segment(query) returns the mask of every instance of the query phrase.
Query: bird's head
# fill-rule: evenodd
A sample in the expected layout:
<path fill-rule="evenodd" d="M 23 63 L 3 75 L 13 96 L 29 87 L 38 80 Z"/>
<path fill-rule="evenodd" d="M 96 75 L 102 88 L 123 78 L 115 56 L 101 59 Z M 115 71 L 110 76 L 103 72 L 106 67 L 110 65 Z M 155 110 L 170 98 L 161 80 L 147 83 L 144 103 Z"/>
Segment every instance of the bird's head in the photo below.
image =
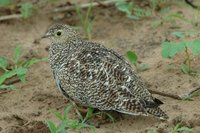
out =
<path fill-rule="evenodd" d="M 49 38 L 53 44 L 66 44 L 66 42 L 79 38 L 79 37 L 75 29 L 74 30 L 71 26 L 67 25 L 60 24 L 56 24 L 52 26 L 47 30 L 46 34 L 41 38 Z"/>

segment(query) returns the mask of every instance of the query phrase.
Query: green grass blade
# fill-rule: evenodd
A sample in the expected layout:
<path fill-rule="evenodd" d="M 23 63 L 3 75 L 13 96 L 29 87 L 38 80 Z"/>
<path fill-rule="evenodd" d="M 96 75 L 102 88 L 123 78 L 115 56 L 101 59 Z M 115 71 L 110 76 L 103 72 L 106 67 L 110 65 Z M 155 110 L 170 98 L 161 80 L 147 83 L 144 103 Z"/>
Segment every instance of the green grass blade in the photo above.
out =
<path fill-rule="evenodd" d="M 0 57 L 0 68 L 1 68 L 6 71 L 8 70 L 6 69 L 8 64 L 7 65 L 7 61 L 4 57 Z"/>
<path fill-rule="evenodd" d="M 1 76 L 0 77 L 0 84 L 1 84 L 7 79 L 12 77 L 16 75 L 20 76 L 19 77 L 24 75 L 25 73 L 26 75 L 27 69 L 23 68 L 18 68 L 16 69 L 15 69 L 11 71 L 5 73 Z"/>
<path fill-rule="evenodd" d="M 22 65 L 23 67 L 28 68 L 37 63 L 39 63 L 39 62 L 48 60 L 48 58 L 36 59 L 33 58 L 33 59 L 26 60 Z"/>
<path fill-rule="evenodd" d="M 138 58 L 135 52 L 129 51 L 127 52 L 127 56 L 130 62 L 135 65 L 137 64 Z"/>
<path fill-rule="evenodd" d="M 13 58 L 14 63 L 17 64 L 21 55 L 22 50 L 20 46 L 17 46 L 15 49 L 14 53 Z"/>
<path fill-rule="evenodd" d="M 4 84 L 0 85 L 0 89 L 7 89 L 12 90 L 16 90 L 16 87 L 13 85 L 2 85 Z"/>
<path fill-rule="evenodd" d="M 52 121 L 47 121 L 47 125 L 50 130 L 51 133 L 57 133 L 57 129 L 55 125 Z"/>

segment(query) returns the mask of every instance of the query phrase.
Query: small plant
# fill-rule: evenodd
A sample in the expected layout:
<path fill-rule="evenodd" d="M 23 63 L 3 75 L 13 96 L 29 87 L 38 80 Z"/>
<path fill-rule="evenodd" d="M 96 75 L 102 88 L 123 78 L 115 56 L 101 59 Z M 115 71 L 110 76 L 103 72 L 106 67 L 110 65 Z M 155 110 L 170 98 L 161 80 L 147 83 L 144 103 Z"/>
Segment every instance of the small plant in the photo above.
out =
<path fill-rule="evenodd" d="M 139 64 L 138 59 L 138 57 L 135 52 L 131 51 L 128 51 L 127 53 L 127 57 L 131 63 L 135 66 L 137 70 L 139 70 L 143 71 L 149 69 L 149 66 L 145 64 Z"/>
<path fill-rule="evenodd" d="M 15 89 L 15 86 L 13 85 L 7 85 L 3 83 L 11 78 L 15 77 L 19 78 L 22 82 L 25 82 L 26 76 L 26 74 L 28 70 L 32 65 L 44 60 L 46 60 L 46 58 L 40 59 L 34 59 L 22 60 L 20 59 L 22 50 L 21 47 L 17 46 L 15 50 L 12 58 L 10 59 L 9 59 L 5 57 L 0 57 L 0 70 L 3 71 L 3 75 L 0 76 L 0 89 L 6 88 L 9 89 Z M 11 65 L 8 64 L 11 63 Z"/>
<path fill-rule="evenodd" d="M 53 112 L 56 117 L 61 121 L 58 126 L 51 121 L 47 121 L 47 124 L 51 132 L 52 133 L 67 133 L 67 130 L 70 129 L 77 129 L 86 128 L 90 128 L 95 131 L 96 129 L 95 127 L 87 124 L 86 125 L 86 121 L 92 117 L 93 116 L 92 111 L 93 113 L 93 109 L 89 108 L 88 109 L 87 113 L 84 119 L 81 115 L 81 117 L 80 121 L 76 120 L 70 119 L 68 115 L 69 115 L 70 111 L 72 110 L 72 106 L 68 106 L 64 111 L 64 112 L 63 116 L 61 113 L 57 112 Z"/>
<path fill-rule="evenodd" d="M 116 8 L 120 11 L 126 13 L 127 17 L 129 18 L 133 18 L 132 14 L 133 8 L 133 2 L 129 2 L 129 3 L 123 0 L 117 0 L 115 4 Z"/>
<path fill-rule="evenodd" d="M 184 60 L 180 67 L 183 72 L 183 73 L 188 74 L 192 76 L 194 76 L 198 73 L 192 69 L 192 64 L 193 58 L 192 56 L 196 54 L 200 54 L 200 40 L 196 39 L 194 40 L 184 40 L 178 43 L 170 42 L 163 42 L 161 46 L 162 46 L 162 53 L 161 53 L 163 58 L 172 58 L 177 54 L 183 52 L 185 53 Z M 171 34 L 179 38 L 184 39 L 188 37 L 192 37 L 194 34 L 198 34 L 195 32 L 174 32 Z"/>
<path fill-rule="evenodd" d="M 112 122 L 116 121 L 114 119 L 109 113 L 105 112 L 98 112 L 94 113 L 94 109 L 89 107 L 85 116 L 83 117 L 80 113 L 76 113 L 78 114 L 77 119 L 78 117 L 78 120 L 74 120 L 69 118 L 69 114 L 72 109 L 72 108 L 71 104 L 70 106 L 66 107 L 63 115 L 61 113 L 57 112 L 53 112 L 53 113 L 60 121 L 60 122 L 56 127 L 56 124 L 49 120 L 48 122 L 47 120 L 47 124 L 51 132 L 52 133 L 67 133 L 68 128 L 69 129 L 72 129 L 77 130 L 83 128 L 89 128 L 96 132 L 96 127 L 87 124 L 88 120 L 96 116 L 100 116 L 99 117 L 103 114 L 101 113 L 105 114 Z"/>
<path fill-rule="evenodd" d="M 31 3 L 27 2 L 26 3 L 22 3 L 21 5 L 20 12 L 23 18 L 25 18 L 25 19 L 31 16 L 32 14 L 33 9 L 33 5 Z"/>
<path fill-rule="evenodd" d="M 176 133 L 183 132 L 187 132 L 190 133 L 188 132 L 193 133 L 193 129 L 188 127 L 181 126 L 181 124 L 177 124 L 169 133 Z"/>
<path fill-rule="evenodd" d="M 84 30 L 87 35 L 87 37 L 90 41 L 92 37 L 92 36 L 91 32 L 93 27 L 94 21 L 94 17 L 92 20 L 91 16 L 92 18 L 92 5 L 90 2 L 90 6 L 88 8 L 85 17 L 82 13 L 81 9 L 77 4 L 76 7 L 76 12 L 81 22 L 82 26 Z"/>
<path fill-rule="evenodd" d="M 182 100 L 192 101 L 194 97 L 196 97 L 200 95 L 198 92 L 194 92 L 188 95 L 186 95 L 182 97 Z"/>
<path fill-rule="evenodd" d="M 120 11 L 126 13 L 126 16 L 130 19 L 138 20 L 139 19 L 142 17 L 144 17 L 151 16 L 152 14 L 152 13 L 149 9 L 145 9 L 147 10 L 141 8 L 137 6 L 132 2 L 127 2 L 124 0 L 117 0 L 115 4 L 116 8 Z"/>

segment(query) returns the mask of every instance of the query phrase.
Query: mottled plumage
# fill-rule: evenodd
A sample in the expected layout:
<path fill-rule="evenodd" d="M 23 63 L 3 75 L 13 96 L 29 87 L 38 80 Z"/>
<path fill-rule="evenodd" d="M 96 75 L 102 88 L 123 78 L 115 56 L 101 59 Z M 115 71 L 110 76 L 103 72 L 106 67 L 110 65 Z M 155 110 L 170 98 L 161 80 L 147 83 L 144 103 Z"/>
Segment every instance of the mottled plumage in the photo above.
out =
<path fill-rule="evenodd" d="M 150 114 L 158 117 L 162 119 L 168 118 L 166 114 L 158 106 L 163 103 L 151 95 L 144 85 L 144 84 L 137 76 L 131 66 L 124 58 L 114 51 L 105 47 L 100 44 L 86 41 L 81 39 L 73 28 L 67 25 L 52 25 L 47 32 L 46 37 L 49 37 L 52 43 L 49 50 L 49 57 L 50 65 L 52 69 L 54 77 L 56 81 L 58 88 L 63 95 L 74 102 L 79 103 L 85 106 L 88 106 L 102 110 L 114 110 L 122 113 L 134 115 L 146 115 Z"/>

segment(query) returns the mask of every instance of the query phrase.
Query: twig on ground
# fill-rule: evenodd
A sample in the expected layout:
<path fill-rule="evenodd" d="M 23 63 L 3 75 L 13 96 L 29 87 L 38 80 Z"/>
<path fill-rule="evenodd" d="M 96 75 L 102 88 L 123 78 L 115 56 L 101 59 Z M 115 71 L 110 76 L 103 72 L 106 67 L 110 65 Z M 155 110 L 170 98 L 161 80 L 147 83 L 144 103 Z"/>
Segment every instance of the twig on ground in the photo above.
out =
<path fill-rule="evenodd" d="M 102 5 L 106 6 L 114 4 L 116 1 L 117 0 L 105 0 L 107 1 L 100 2 L 96 2 L 88 3 L 80 4 L 80 8 L 86 8 L 91 6 L 94 7 Z M 71 6 L 59 7 L 52 10 L 48 12 L 44 12 L 44 14 L 57 13 L 59 12 L 70 11 L 76 10 L 76 6 L 74 5 Z M 11 14 L 13 15 L 0 16 L 0 21 L 3 21 L 13 19 L 18 19 L 24 17 L 20 14 Z"/>
<path fill-rule="evenodd" d="M 190 95 L 198 91 L 200 91 L 200 85 L 198 85 L 198 86 L 192 89 L 187 95 Z"/>
<path fill-rule="evenodd" d="M 117 1 L 115 0 L 105 0 L 107 1 L 99 2 L 85 3 L 78 6 L 83 9 L 83 8 L 87 8 L 91 6 L 94 7 L 101 5 L 106 5 L 107 6 L 115 3 Z M 58 12 L 69 11 L 76 10 L 76 6 L 74 5 L 72 6 L 68 6 L 56 8 L 49 12 L 47 13 L 54 13 Z"/>
<path fill-rule="evenodd" d="M 22 15 L 20 14 L 11 14 L 13 15 L 0 16 L 0 21 L 8 20 L 13 19 L 17 19 L 22 18 Z"/>
<path fill-rule="evenodd" d="M 199 8 L 198 6 L 193 3 L 193 0 L 186 0 L 184 1 L 192 7 L 196 9 Z"/>
<path fill-rule="evenodd" d="M 157 94 L 163 96 L 172 98 L 178 100 L 182 100 L 182 98 L 180 96 L 173 94 L 161 92 L 153 90 L 151 90 L 149 89 L 150 92 L 154 94 Z"/>

